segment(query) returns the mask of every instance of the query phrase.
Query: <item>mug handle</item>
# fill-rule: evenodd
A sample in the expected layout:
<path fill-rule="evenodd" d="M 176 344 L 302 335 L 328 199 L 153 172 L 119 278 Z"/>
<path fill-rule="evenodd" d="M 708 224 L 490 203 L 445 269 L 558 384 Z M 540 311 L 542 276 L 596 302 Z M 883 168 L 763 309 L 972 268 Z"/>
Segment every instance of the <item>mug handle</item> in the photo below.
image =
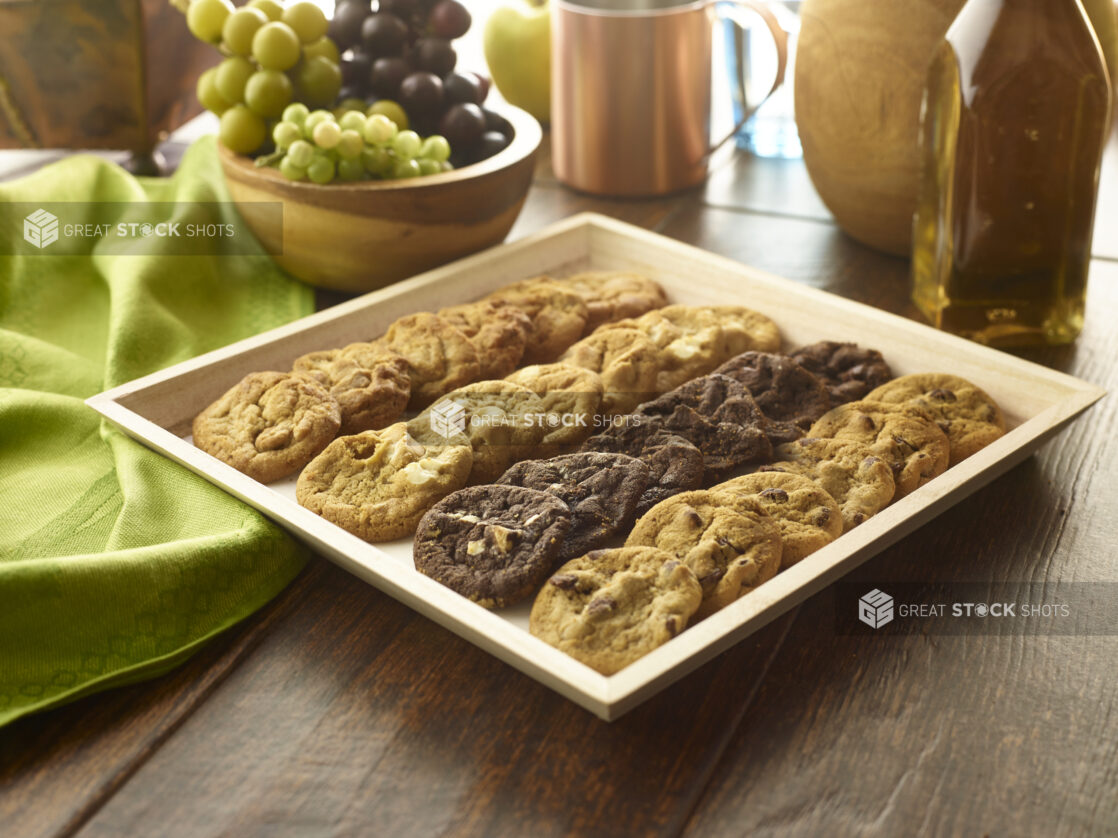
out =
<path fill-rule="evenodd" d="M 781 26 L 777 18 L 762 0 L 718 0 L 713 7 L 718 21 L 728 21 L 738 28 L 740 34 L 744 34 L 746 28 L 737 17 L 739 9 L 755 13 L 762 19 L 773 38 L 777 51 L 778 65 L 772 86 L 761 100 L 744 111 L 742 117 L 724 137 L 708 148 L 705 156 L 709 157 L 740 131 L 743 126 L 780 86 L 784 80 L 787 67 L 788 51 L 788 34 Z M 741 101 L 746 102 L 745 75 L 744 68 L 740 59 L 738 63 L 739 71 L 736 81 Z"/>

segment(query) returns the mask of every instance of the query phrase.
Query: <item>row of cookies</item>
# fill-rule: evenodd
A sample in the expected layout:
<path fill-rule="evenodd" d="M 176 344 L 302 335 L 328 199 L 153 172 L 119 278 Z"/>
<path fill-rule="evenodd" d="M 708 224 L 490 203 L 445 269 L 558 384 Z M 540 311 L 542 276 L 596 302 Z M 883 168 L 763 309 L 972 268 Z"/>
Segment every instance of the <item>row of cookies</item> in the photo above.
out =
<path fill-rule="evenodd" d="M 502 378 L 523 363 L 550 362 L 585 335 L 609 321 L 634 317 L 666 304 L 663 288 L 650 279 L 633 273 L 589 272 L 558 280 L 547 277 L 528 279 L 501 288 L 478 301 L 443 309 L 436 313 L 417 313 L 397 319 L 379 339 L 306 354 L 295 360 L 290 371 L 251 373 L 194 418 L 193 444 L 261 482 L 273 482 L 300 470 L 335 437 L 385 427 L 398 420 L 407 409 L 420 410 L 446 393 L 474 381 Z"/>

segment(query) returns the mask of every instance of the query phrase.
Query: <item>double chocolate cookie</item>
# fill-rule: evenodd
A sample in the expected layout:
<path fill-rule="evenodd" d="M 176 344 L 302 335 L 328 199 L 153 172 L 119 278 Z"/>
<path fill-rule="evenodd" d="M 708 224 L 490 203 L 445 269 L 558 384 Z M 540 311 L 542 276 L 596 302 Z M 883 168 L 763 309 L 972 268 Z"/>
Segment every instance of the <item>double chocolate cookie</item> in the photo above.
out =
<path fill-rule="evenodd" d="M 544 460 L 524 461 L 514 465 L 500 477 L 498 484 L 524 487 L 547 492 L 563 501 L 570 510 L 571 525 L 560 551 L 559 559 L 565 561 L 603 546 L 612 538 L 627 530 L 633 521 L 637 505 L 649 482 L 650 468 L 641 460 L 622 454 L 600 453 L 575 453 Z"/>
<path fill-rule="evenodd" d="M 879 351 L 860 347 L 856 344 L 831 341 L 821 341 L 800 348 L 790 354 L 791 359 L 822 380 L 826 386 L 833 406 L 865 398 L 870 391 L 893 378 L 892 372 Z"/>
<path fill-rule="evenodd" d="M 642 516 L 657 503 L 681 492 L 700 488 L 703 482 L 704 470 L 703 454 L 697 447 L 684 438 L 668 431 L 656 430 L 650 432 L 639 425 L 625 424 L 612 433 L 603 433 L 589 439 L 583 445 L 583 450 L 627 454 L 643 461 L 649 467 L 649 481 L 636 504 L 636 515 Z"/>
<path fill-rule="evenodd" d="M 553 494 L 516 486 L 484 485 L 456 491 L 431 508 L 418 523 L 413 552 L 416 569 L 486 608 L 505 607 L 532 595 L 554 567 L 571 521 L 567 505 Z"/>
<path fill-rule="evenodd" d="M 760 352 L 746 352 L 731 359 L 716 369 L 715 373 L 727 376 L 739 382 L 749 391 L 766 417 L 776 422 L 787 423 L 804 431 L 832 406 L 827 389 L 821 380 L 787 356 Z"/>

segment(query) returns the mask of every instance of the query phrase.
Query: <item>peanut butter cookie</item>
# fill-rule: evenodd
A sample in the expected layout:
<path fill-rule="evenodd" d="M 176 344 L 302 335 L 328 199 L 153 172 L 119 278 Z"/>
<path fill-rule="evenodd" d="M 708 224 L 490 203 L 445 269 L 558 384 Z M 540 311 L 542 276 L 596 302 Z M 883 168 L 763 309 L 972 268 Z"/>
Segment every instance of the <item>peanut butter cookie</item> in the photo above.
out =
<path fill-rule="evenodd" d="M 775 449 L 776 462 L 761 467 L 760 472 L 782 472 L 801 475 L 813 480 L 836 500 L 841 510 L 844 532 L 854 528 L 887 506 L 894 499 L 895 483 L 891 468 L 865 443 L 850 440 L 805 438 L 780 446 Z"/>
<path fill-rule="evenodd" d="M 564 449 L 578 444 L 594 432 L 604 390 L 601 378 L 596 372 L 569 364 L 556 363 L 524 367 L 507 376 L 505 380 L 527 387 L 540 397 L 547 424 L 547 431 L 540 443 L 540 458 L 562 454 Z"/>
<path fill-rule="evenodd" d="M 1006 426 L 1002 412 L 994 400 L 982 389 L 962 378 L 949 374 L 927 373 L 902 376 L 871 391 L 866 399 L 888 403 L 907 403 L 919 405 L 931 412 L 950 442 L 950 464 L 955 465 L 1005 434 Z"/>
<path fill-rule="evenodd" d="M 666 551 L 679 559 L 692 570 L 702 586 L 703 599 L 695 619 L 700 619 L 731 603 L 774 576 L 779 569 L 782 549 L 780 529 L 759 503 L 741 496 L 701 490 L 682 493 L 658 504 L 639 520 L 626 541 L 626 546 L 651 546 Z"/>
<path fill-rule="evenodd" d="M 588 315 L 587 308 L 582 296 L 549 277 L 539 277 L 509 284 L 484 298 L 501 305 L 511 305 L 524 311 L 532 319 L 532 329 L 523 359 L 525 363 L 551 363 L 583 334 Z"/>
<path fill-rule="evenodd" d="M 400 422 L 381 430 L 368 431 L 336 439 L 303 470 L 297 482 L 296 494 L 299 504 L 368 542 L 389 541 L 411 535 L 423 514 L 442 498 L 466 485 L 473 459 L 470 445 L 444 441 L 442 445 L 423 444 L 407 434 L 407 424 Z"/>
<path fill-rule="evenodd" d="M 419 410 L 451 390 L 478 379 L 481 369 L 477 351 L 468 337 L 459 329 L 443 318 L 431 313 L 419 313 L 400 318 L 391 325 L 378 344 L 404 357 L 408 361 L 411 384 L 409 407 Z"/>
<path fill-rule="evenodd" d="M 337 434 L 341 421 L 338 404 L 325 387 L 312 379 L 301 375 L 270 371 L 249 374 L 194 418 L 192 430 L 194 445 L 260 482 L 270 483 L 294 473 L 322 451 Z"/>
<path fill-rule="evenodd" d="M 625 547 L 595 551 L 567 562 L 549 578 L 535 599 L 530 616 L 530 633 L 607 676 L 615 673 L 677 636 L 686 626 L 701 602 L 702 590 L 693 573 L 670 554 L 649 547 Z"/>
<path fill-rule="evenodd" d="M 928 410 L 913 404 L 893 404 L 864 400 L 844 404 L 831 410 L 811 426 L 807 436 L 862 442 L 869 445 L 874 455 L 883 459 L 893 471 L 897 498 L 904 497 L 946 470 L 949 460 L 949 441 Z"/>
<path fill-rule="evenodd" d="M 563 285 L 579 294 L 586 304 L 588 316 L 583 334 L 588 334 L 602 324 L 626 318 L 636 317 L 650 310 L 667 305 L 667 299 L 663 289 L 658 283 L 640 274 L 614 271 L 595 271 L 576 274 L 559 281 Z"/>
<path fill-rule="evenodd" d="M 460 329 L 473 344 L 478 354 L 481 379 L 496 379 L 505 377 L 516 369 L 524 355 L 532 328 L 532 320 L 523 310 L 511 305 L 500 305 L 494 302 L 484 300 L 439 310 L 438 315 Z"/>
<path fill-rule="evenodd" d="M 601 407 L 607 415 L 628 414 L 639 404 L 660 392 L 657 382 L 663 361 L 662 352 L 644 332 L 634 328 L 611 328 L 598 331 L 572 345 L 560 358 L 560 362 L 590 370 L 600 374 L 604 390 Z"/>
<path fill-rule="evenodd" d="M 571 521 L 567 507 L 559 498 L 541 491 L 515 486 L 484 485 L 459 490 L 444 498 L 424 515 L 417 528 L 413 551 L 416 569 L 486 608 L 506 607 L 532 595 L 555 566 L 560 548 Z"/>
<path fill-rule="evenodd" d="M 835 500 L 814 481 L 801 475 L 773 471 L 750 474 L 719 484 L 711 490 L 717 493 L 732 492 L 754 499 L 779 526 L 782 538 L 781 569 L 788 568 L 843 534 L 843 522 L 841 512 Z"/>
<path fill-rule="evenodd" d="M 342 349 L 310 353 L 299 358 L 293 363 L 293 371 L 312 377 L 327 387 L 338 403 L 341 416 L 341 434 L 346 435 L 383 427 L 397 420 L 406 408 L 410 393 L 410 379 L 408 363 L 402 356 L 375 344 L 359 343 L 350 345 Z"/>

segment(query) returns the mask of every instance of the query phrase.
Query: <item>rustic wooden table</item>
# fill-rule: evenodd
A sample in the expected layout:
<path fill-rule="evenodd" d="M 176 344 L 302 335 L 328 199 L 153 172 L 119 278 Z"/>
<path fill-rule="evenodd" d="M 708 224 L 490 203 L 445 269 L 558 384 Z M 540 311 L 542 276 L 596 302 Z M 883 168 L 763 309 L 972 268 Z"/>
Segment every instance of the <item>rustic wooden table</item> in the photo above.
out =
<path fill-rule="evenodd" d="M 837 633 L 827 592 L 818 595 L 613 724 L 600 720 L 319 558 L 269 607 L 214 642 L 179 670 L 163 678 L 89 698 L 0 730 L 0 835 L 14 836 L 653 835 L 1118 835 L 1118 635 L 1040 636 L 1013 624 L 995 634 L 864 636 Z M 851 578 L 940 589 L 962 582 L 1118 582 L 1118 458 L 1114 397 L 1104 399 L 1032 458 L 858 569 Z M 841 235 L 810 185 L 802 163 L 723 156 L 705 189 L 670 198 L 637 202 L 595 200 L 558 186 L 545 157 L 513 238 L 580 210 L 605 213 L 819 288 L 912 317 L 905 261 L 876 253 Z M 1025 353 L 1029 358 L 1118 390 L 1118 146 L 1112 144 L 1104 178 L 1085 332 L 1073 347 Z"/>

